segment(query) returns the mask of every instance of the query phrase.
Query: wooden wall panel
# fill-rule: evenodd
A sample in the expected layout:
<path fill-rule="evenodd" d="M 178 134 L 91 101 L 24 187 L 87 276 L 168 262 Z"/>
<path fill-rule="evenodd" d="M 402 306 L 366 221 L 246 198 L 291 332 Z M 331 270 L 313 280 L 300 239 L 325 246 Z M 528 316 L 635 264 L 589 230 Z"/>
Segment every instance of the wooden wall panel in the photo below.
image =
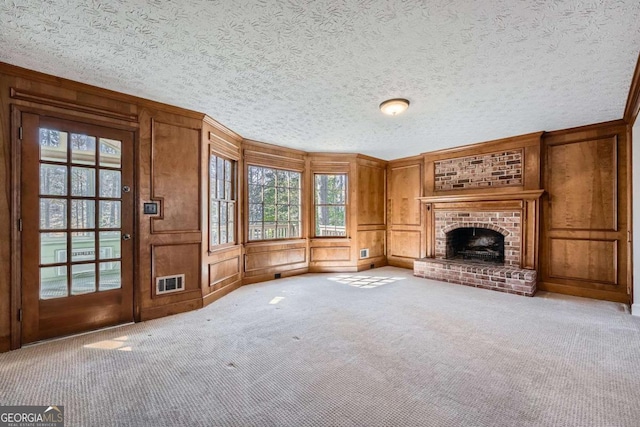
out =
<path fill-rule="evenodd" d="M 422 232 L 418 230 L 416 231 L 393 231 L 389 246 L 389 256 L 403 258 L 416 259 L 421 257 L 421 248 Z"/>
<path fill-rule="evenodd" d="M 205 116 L 202 133 L 201 156 L 201 168 L 202 232 L 202 241 L 201 288 L 203 299 L 203 305 L 208 305 L 240 286 L 242 282 L 243 248 L 242 244 L 244 233 L 243 221 L 244 215 L 244 207 L 242 202 L 244 194 L 243 185 L 242 138 L 238 135 L 221 126 L 211 118 Z M 209 163 L 211 154 L 231 160 L 236 162 L 236 205 L 234 222 L 235 226 L 235 242 L 210 247 L 209 206 L 209 182 L 210 178 Z"/>
<path fill-rule="evenodd" d="M 615 135 L 605 138 L 551 145 L 548 149 L 547 180 L 547 190 L 550 195 L 549 213 L 550 229 L 617 230 L 617 141 Z"/>
<path fill-rule="evenodd" d="M 245 271 L 249 273 L 261 270 L 267 270 L 272 269 L 275 267 L 282 267 L 294 264 L 304 263 L 306 260 L 306 249 L 303 247 L 286 247 L 284 248 L 267 250 L 256 252 L 251 251 L 246 253 Z"/>
<path fill-rule="evenodd" d="M 601 124 L 549 133 L 544 136 L 544 184 L 547 195 L 542 202 L 542 215 L 543 221 L 541 225 L 539 287 L 544 290 L 622 302 L 630 302 L 630 265 L 628 257 L 630 224 L 628 218 L 628 182 L 629 164 L 627 126 L 621 122 L 610 122 Z"/>
<path fill-rule="evenodd" d="M 386 177 L 385 164 L 383 163 L 378 166 L 361 165 L 359 159 L 357 168 L 358 172 L 357 174 L 358 198 L 357 202 L 358 225 L 385 225 L 385 199 Z"/>
<path fill-rule="evenodd" d="M 226 282 L 230 283 L 239 279 L 242 272 L 241 265 L 241 257 L 237 254 L 236 256 L 209 264 L 209 286 L 216 290 L 224 286 Z"/>
<path fill-rule="evenodd" d="M 243 240 L 245 251 L 243 266 L 244 275 L 243 284 L 273 279 L 277 273 L 283 277 L 296 274 L 300 274 L 308 271 L 308 242 L 306 237 L 309 229 L 307 218 L 309 206 L 308 201 L 305 196 L 308 192 L 308 174 L 305 166 L 307 156 L 305 152 L 249 140 L 243 140 L 242 144 L 244 176 L 246 176 L 249 166 L 252 165 L 297 171 L 302 173 L 302 194 L 300 215 L 302 220 L 301 236 L 285 239 L 258 241 L 248 241 L 249 236 L 245 234 Z M 246 182 L 243 186 L 242 207 L 248 212 L 247 187 Z M 248 215 L 244 215 L 242 219 L 243 228 L 248 229 Z"/>
<path fill-rule="evenodd" d="M 617 284 L 617 242 L 613 240 L 590 240 L 582 239 L 576 240 L 561 238 L 551 238 L 549 247 L 550 257 L 549 276 L 553 278 L 572 280 L 585 280 L 613 285 Z"/>
<path fill-rule="evenodd" d="M 154 219 L 152 223 L 152 233 L 198 232 L 201 228 L 200 221 L 200 130 L 178 125 L 153 120 L 151 151 L 152 199 L 161 201 L 160 217 Z"/>
<path fill-rule="evenodd" d="M 309 234 L 309 271 L 315 272 L 332 271 L 357 271 L 357 245 L 359 196 L 358 189 L 358 155 L 351 154 L 309 153 L 307 167 L 309 174 L 308 186 L 311 190 L 307 193 L 306 198 L 310 207 L 307 218 L 310 225 Z M 346 237 L 315 237 L 315 223 L 313 204 L 313 176 L 317 173 L 338 174 L 342 173 L 347 174 L 347 200 Z M 377 163 L 369 163 L 363 159 L 363 165 L 376 167 Z"/>
<path fill-rule="evenodd" d="M 388 206 L 390 222 L 391 225 L 421 225 L 421 209 L 420 202 L 416 199 L 422 196 L 422 164 L 409 164 L 411 165 L 391 166 L 389 172 L 389 187 Z"/>
<path fill-rule="evenodd" d="M 358 232 L 358 250 L 368 248 L 369 250 L 369 258 L 385 257 L 385 240 L 386 230 L 380 229 L 381 230 L 361 231 Z"/>
<path fill-rule="evenodd" d="M 203 115 L 198 118 L 166 112 L 159 109 L 144 108 L 139 111 L 140 127 L 137 170 L 138 224 L 137 238 L 139 249 L 136 286 L 138 305 L 136 319 L 143 320 L 165 316 L 202 307 L 202 287 L 203 277 L 206 273 L 206 263 L 203 268 L 202 243 L 203 223 L 201 203 L 201 160 Z M 160 248 L 160 256 L 183 247 L 188 248 L 189 257 L 178 254 L 172 269 L 191 272 L 187 282 L 188 290 L 154 297 L 156 269 L 161 268 L 157 273 L 166 274 L 166 269 L 156 257 L 156 248 Z M 160 201 L 160 215 L 142 215 L 143 203 L 153 200 Z M 185 171 L 166 170 L 179 165 L 190 168 Z M 192 152 L 182 153 L 184 146 L 191 147 Z"/>
<path fill-rule="evenodd" d="M 389 162 L 387 169 L 388 192 L 387 197 L 387 215 L 388 219 L 387 234 L 387 260 L 390 265 L 406 268 L 413 268 L 413 261 L 424 256 L 426 250 L 425 246 L 427 231 L 427 224 L 425 220 L 425 208 L 417 198 L 423 196 L 424 176 L 424 156 L 415 156 L 410 158 L 402 159 Z"/>
<path fill-rule="evenodd" d="M 350 261 L 351 259 L 350 255 L 351 251 L 351 246 L 336 246 L 332 247 L 311 247 L 311 262 L 339 262 Z"/>
<path fill-rule="evenodd" d="M 196 291 L 200 294 L 200 247 L 199 243 L 190 243 L 188 244 L 161 244 L 153 245 L 152 250 L 152 282 L 154 286 L 152 288 L 152 293 L 154 297 L 161 298 L 170 296 L 175 297 L 181 293 L 188 293 L 191 291 Z M 155 294 L 155 281 L 157 277 L 173 275 L 185 274 L 185 290 L 180 292 L 158 295 Z"/>

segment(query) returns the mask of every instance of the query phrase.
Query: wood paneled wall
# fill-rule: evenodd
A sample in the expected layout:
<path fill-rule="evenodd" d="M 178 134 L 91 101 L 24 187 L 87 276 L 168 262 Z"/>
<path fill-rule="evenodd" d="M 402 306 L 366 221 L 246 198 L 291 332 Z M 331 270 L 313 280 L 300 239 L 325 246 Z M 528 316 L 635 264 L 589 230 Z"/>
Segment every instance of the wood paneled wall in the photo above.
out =
<path fill-rule="evenodd" d="M 310 255 L 309 269 L 313 272 L 346 271 L 356 271 L 356 262 L 357 262 L 355 245 L 357 238 L 357 214 L 355 207 L 357 196 L 357 183 L 354 183 L 357 175 L 356 155 L 344 154 L 310 153 L 307 160 L 308 186 L 312 189 L 307 195 L 307 201 L 310 207 L 307 216 L 307 221 L 310 225 L 309 235 Z M 315 173 L 328 174 L 347 174 L 347 228 L 346 237 L 314 237 L 313 186 Z"/>
<path fill-rule="evenodd" d="M 4 167 L 0 182 L 3 195 L 0 199 L 0 352 L 20 346 L 20 324 L 17 313 L 21 305 L 20 270 L 16 247 L 20 240 L 11 209 L 18 209 L 19 195 L 11 185 L 11 174 L 16 168 L 10 160 L 20 153 L 11 153 L 12 132 L 17 133 L 17 126 L 12 123 L 11 109 L 127 130 L 135 131 L 135 180 L 133 184 L 136 203 L 136 229 L 133 234 L 136 250 L 136 268 L 134 280 L 135 319 L 143 320 L 197 308 L 227 292 L 227 287 L 241 283 L 240 261 L 242 256 L 242 245 L 228 249 L 228 253 L 209 254 L 202 251 L 208 240 L 207 184 L 209 137 L 221 144 L 234 146 L 239 160 L 240 137 L 202 114 L 6 65 L 0 63 L 0 161 Z M 174 274 L 185 274 L 185 291 L 163 295 L 155 295 L 155 277 Z M 143 202 L 157 201 L 160 209 L 157 215 L 143 215 Z"/>
<path fill-rule="evenodd" d="M 425 205 L 418 201 L 418 197 L 467 195 L 481 193 L 505 193 L 528 190 L 540 189 L 540 152 L 542 132 L 530 134 L 426 153 L 412 157 L 390 161 L 388 165 L 388 191 L 387 204 L 389 222 L 387 233 L 389 243 L 387 253 L 387 258 L 390 265 L 413 269 L 413 259 L 434 255 L 433 243 L 435 232 L 430 222 L 426 222 Z M 521 184 L 515 185 L 493 187 L 479 186 L 441 190 L 436 189 L 436 162 L 448 161 L 455 168 L 457 164 L 456 159 L 460 159 L 460 163 L 479 163 L 483 160 L 468 161 L 471 157 L 480 159 L 494 154 L 498 157 L 504 157 L 507 152 L 517 152 L 522 169 Z M 483 174 L 485 170 L 479 170 L 478 175 Z"/>
<path fill-rule="evenodd" d="M 386 162 L 363 156 L 358 156 L 356 160 L 357 180 L 357 198 L 356 203 L 357 225 L 357 238 L 356 255 L 358 259 L 357 270 L 362 270 L 386 265 Z M 360 256 L 361 249 L 368 249 L 369 253 L 366 258 Z"/>
<path fill-rule="evenodd" d="M 203 141 L 201 145 L 201 193 L 200 197 L 202 201 L 201 223 L 203 223 L 201 253 L 202 258 L 201 267 L 201 287 L 204 306 L 227 294 L 241 285 L 243 276 L 243 258 L 244 254 L 242 242 L 244 234 L 240 219 L 244 217 L 244 205 L 240 202 L 244 197 L 244 175 L 240 172 L 244 170 L 242 154 L 242 140 L 240 136 L 228 130 L 209 118 L 205 117 L 202 135 Z M 210 153 L 236 162 L 236 170 L 238 175 L 236 192 L 237 196 L 235 226 L 235 244 L 229 244 L 218 247 L 210 247 L 209 242 L 210 238 L 208 202 L 209 198 L 209 159 Z"/>
<path fill-rule="evenodd" d="M 142 214 L 142 203 L 153 201 L 159 203 L 159 215 L 140 214 L 137 237 L 139 246 L 138 273 L 140 320 L 146 320 L 197 308 L 202 306 L 200 265 L 201 261 L 202 223 L 201 177 L 202 135 L 203 116 L 169 113 L 145 107 L 140 113 L 140 129 L 137 168 L 138 212 Z M 156 277 L 185 273 L 185 291 L 156 295 L 155 288 Z"/>
<path fill-rule="evenodd" d="M 631 290 L 630 267 L 628 258 L 630 230 L 629 218 L 628 177 L 630 170 L 628 127 L 624 122 L 620 121 L 549 133 L 544 135 L 544 184 L 547 194 L 543 199 L 543 225 L 541 243 L 541 275 L 540 288 L 556 292 L 629 303 Z"/>
<path fill-rule="evenodd" d="M 424 257 L 426 236 L 425 216 L 423 212 L 423 206 L 417 198 L 423 196 L 424 174 L 424 159 L 422 155 L 389 162 L 387 169 L 388 179 L 387 214 L 389 223 L 387 230 L 388 241 L 387 260 L 390 265 L 406 268 L 413 268 L 413 261 L 417 258 Z"/>
<path fill-rule="evenodd" d="M 308 222 L 303 220 L 301 238 L 249 242 L 246 235 L 243 243 L 245 249 L 243 263 L 245 284 L 274 279 L 276 273 L 283 277 L 307 272 L 309 267 L 308 244 Z M 248 167 L 252 165 L 297 171 L 302 174 L 302 196 L 306 195 L 310 190 L 306 168 L 306 152 L 286 148 L 249 140 L 244 140 L 242 146 L 244 162 L 243 175 L 247 176 Z M 304 220 L 309 210 L 309 200 L 303 197 L 300 215 Z M 248 215 L 243 215 L 241 220 L 245 230 L 248 230 Z M 246 213 L 248 210 L 246 196 L 241 199 Z"/>
<path fill-rule="evenodd" d="M 317 173 L 347 173 L 347 237 L 314 237 L 313 226 L 313 209 L 309 210 L 307 218 L 312 228 L 309 232 L 310 261 L 309 270 L 315 272 L 352 272 L 386 265 L 385 247 L 386 219 L 384 202 L 386 190 L 385 185 L 386 166 L 387 162 L 367 156 L 354 154 L 342 154 L 310 153 L 306 164 L 309 172 L 308 184 L 312 190 L 313 175 Z M 369 249 L 369 257 L 360 258 L 360 249 Z M 313 207 L 313 191 L 309 191 L 307 197 L 309 205 Z"/>
<path fill-rule="evenodd" d="M 544 134 L 544 153 L 537 133 L 435 152 L 389 162 L 357 154 L 308 153 L 244 139 L 202 114 L 10 66 L 0 63 L 0 162 L 4 169 L 0 179 L 0 351 L 19 346 L 20 326 L 16 310 L 20 307 L 19 262 L 15 255 L 19 243 L 15 211 L 19 201 L 11 182 L 16 153 L 12 153 L 12 108 L 136 132 L 136 238 L 135 314 L 138 321 L 202 307 L 243 284 L 311 271 L 356 271 L 387 264 L 411 268 L 414 259 L 426 256 L 429 230 L 418 197 L 445 194 L 469 194 L 487 189 L 457 189 L 437 192 L 434 186 L 434 165 L 436 161 L 503 150 L 522 150 L 523 182 L 518 188 L 506 187 L 493 190 L 503 192 L 544 188 L 551 194 L 544 207 L 540 261 L 543 289 L 628 302 L 629 269 L 627 234 L 629 230 L 629 123 L 618 122 Z M 303 173 L 302 236 L 298 239 L 258 242 L 247 242 L 246 202 L 244 177 L 249 164 L 297 170 Z M 208 248 L 208 155 L 212 152 L 238 162 L 237 242 L 217 248 Z M 349 176 L 347 234 L 345 238 L 314 238 L 313 233 L 313 173 L 345 173 Z M 186 274 L 186 290 L 173 294 L 155 295 L 155 277 L 172 274 Z M 161 208 L 157 215 L 142 215 L 143 202 L 156 201 Z M 369 258 L 360 260 L 360 249 L 369 248 Z M 631 106 L 637 108 L 637 96 Z"/>

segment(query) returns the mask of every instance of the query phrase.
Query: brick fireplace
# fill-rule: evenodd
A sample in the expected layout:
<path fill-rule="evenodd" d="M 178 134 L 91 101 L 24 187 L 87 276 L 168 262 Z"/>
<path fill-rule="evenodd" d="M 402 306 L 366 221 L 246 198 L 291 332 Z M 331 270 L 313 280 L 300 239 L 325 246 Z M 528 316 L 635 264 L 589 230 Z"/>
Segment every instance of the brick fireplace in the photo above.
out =
<path fill-rule="evenodd" d="M 537 236 L 539 212 L 539 200 L 543 190 L 531 190 L 510 193 L 423 197 L 419 199 L 426 205 L 427 219 L 427 257 L 414 261 L 414 275 L 443 281 L 533 297 L 536 291 L 537 275 Z"/>

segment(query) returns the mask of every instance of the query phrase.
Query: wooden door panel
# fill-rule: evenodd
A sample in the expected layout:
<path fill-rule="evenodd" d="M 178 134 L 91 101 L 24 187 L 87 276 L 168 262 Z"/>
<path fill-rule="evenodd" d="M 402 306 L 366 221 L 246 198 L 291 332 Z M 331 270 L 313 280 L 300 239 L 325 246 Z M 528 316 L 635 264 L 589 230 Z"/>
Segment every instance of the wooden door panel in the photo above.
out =
<path fill-rule="evenodd" d="M 133 240 L 126 237 L 133 234 L 134 185 L 133 180 L 133 132 L 27 113 L 21 113 L 23 139 L 21 145 L 21 217 L 23 222 L 22 243 L 22 343 L 26 343 L 72 333 L 76 333 L 133 320 Z"/>
<path fill-rule="evenodd" d="M 550 146 L 548 150 L 548 185 L 547 190 L 551 197 L 550 214 L 550 229 L 617 230 L 617 137 L 612 137 Z"/>
<path fill-rule="evenodd" d="M 617 285 L 617 269 L 618 261 L 616 240 L 595 240 L 559 238 L 550 238 L 549 253 L 549 277 L 568 280 L 578 280 L 609 285 Z"/>

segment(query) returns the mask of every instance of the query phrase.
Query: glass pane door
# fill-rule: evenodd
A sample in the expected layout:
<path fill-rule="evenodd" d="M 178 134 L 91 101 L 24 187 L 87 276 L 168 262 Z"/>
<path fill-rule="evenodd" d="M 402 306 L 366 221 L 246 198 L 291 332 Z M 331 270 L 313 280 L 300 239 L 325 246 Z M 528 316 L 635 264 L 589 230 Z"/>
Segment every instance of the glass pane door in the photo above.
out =
<path fill-rule="evenodd" d="M 40 300 L 45 300 L 114 290 L 122 287 L 122 256 L 121 251 L 122 229 L 122 141 L 46 127 L 39 127 L 39 184 Z"/>

